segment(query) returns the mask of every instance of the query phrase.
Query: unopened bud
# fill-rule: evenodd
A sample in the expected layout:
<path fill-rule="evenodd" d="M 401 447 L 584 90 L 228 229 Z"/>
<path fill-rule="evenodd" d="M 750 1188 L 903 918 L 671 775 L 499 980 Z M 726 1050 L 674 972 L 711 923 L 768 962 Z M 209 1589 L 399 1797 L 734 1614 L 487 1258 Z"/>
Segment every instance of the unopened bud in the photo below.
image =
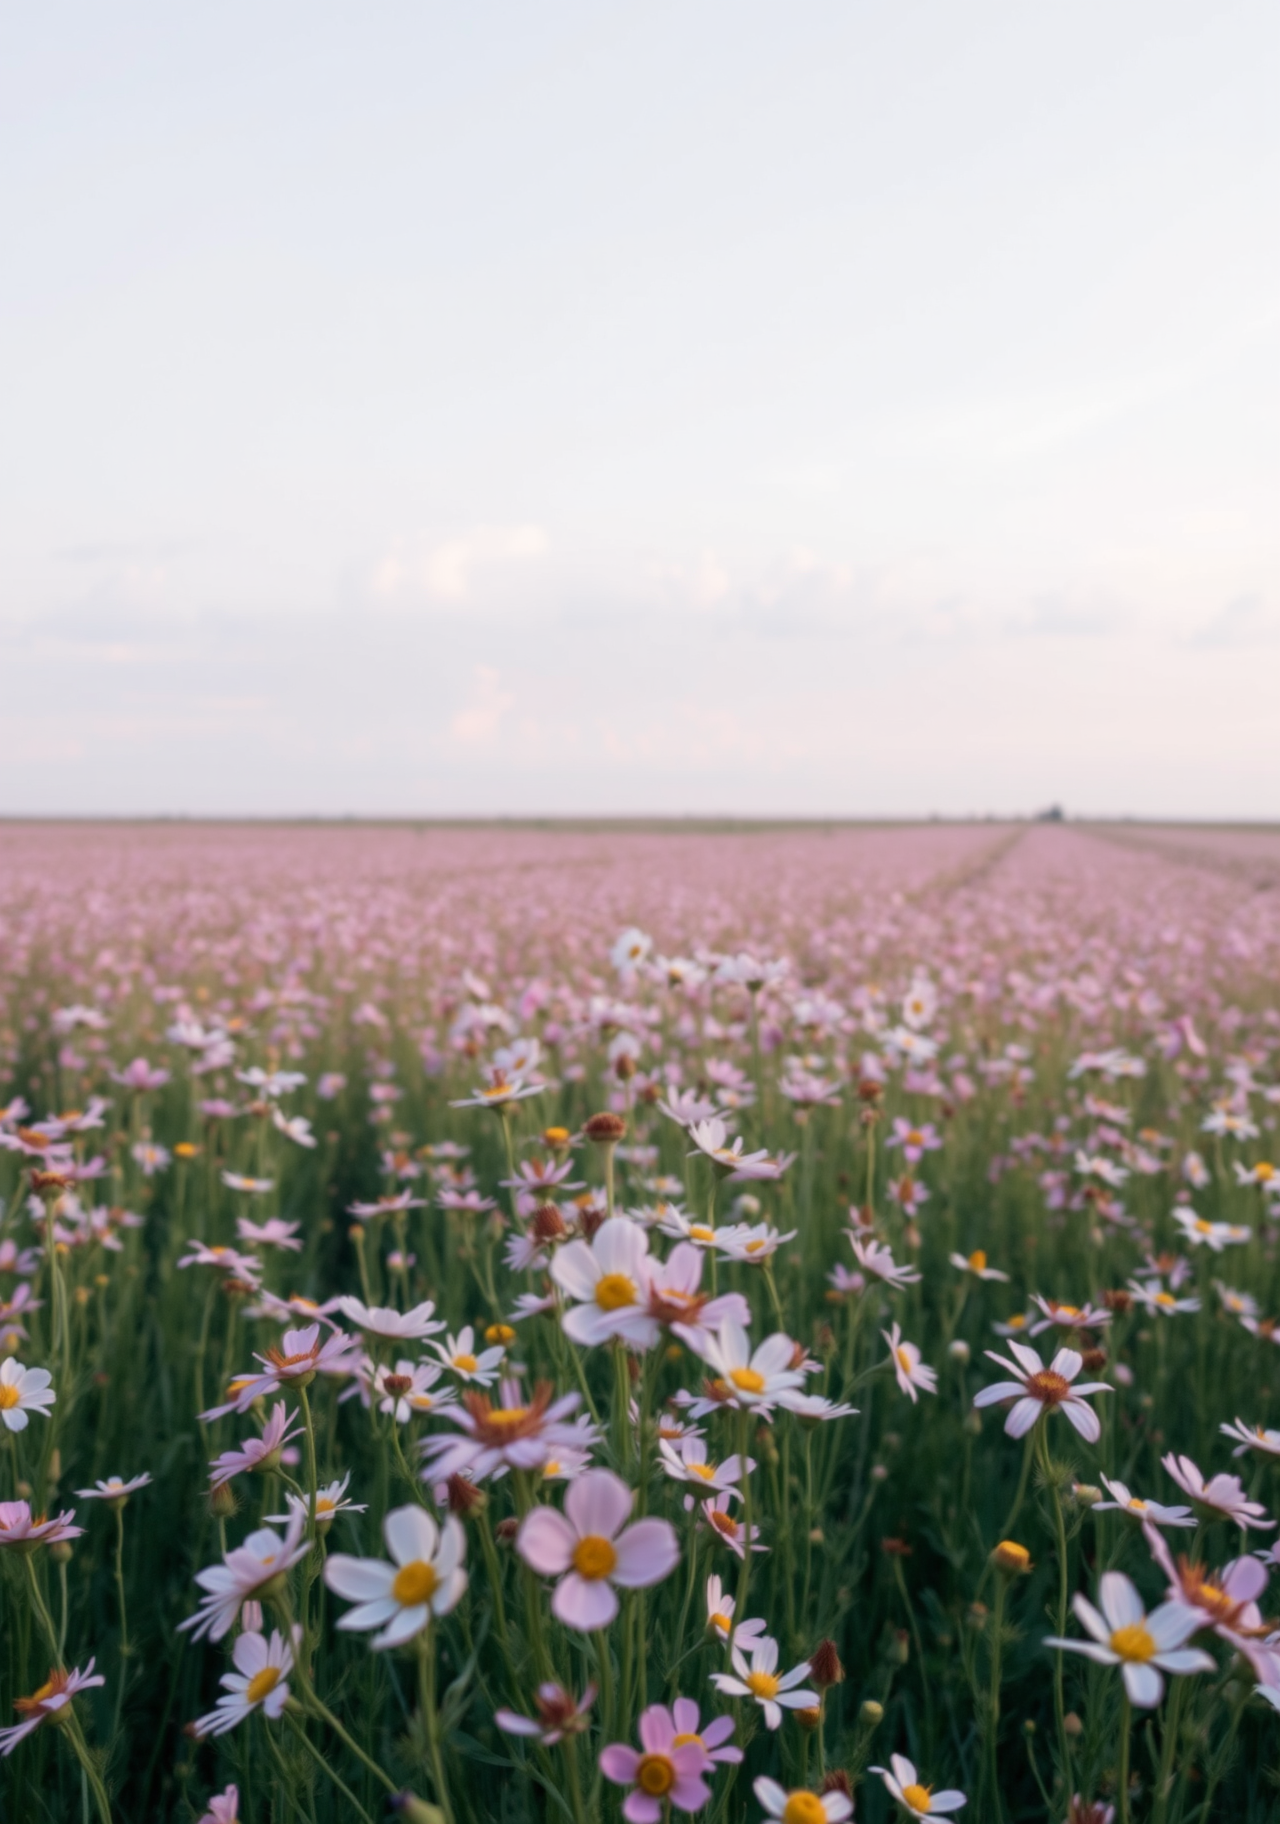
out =
<path fill-rule="evenodd" d="M 1098 1504 L 1102 1499 L 1102 1490 L 1093 1485 L 1076 1483 L 1073 1492 L 1076 1500 L 1081 1506 L 1092 1507 Z"/>
<path fill-rule="evenodd" d="M 211 1491 L 209 1498 L 209 1507 L 212 1517 L 217 1520 L 226 1520 L 232 1518 L 238 1510 L 238 1501 L 231 1484 L 227 1482 L 219 1485 Z"/>
<path fill-rule="evenodd" d="M 980 1412 L 972 1408 L 966 1415 L 963 1423 L 965 1432 L 972 1436 L 980 1436 L 982 1429 L 982 1421 Z"/>
<path fill-rule="evenodd" d="M 866 1699 L 861 1705 L 859 1711 L 859 1720 L 867 1727 L 874 1728 L 883 1720 L 884 1712 L 882 1704 L 873 1699 Z"/>
<path fill-rule="evenodd" d="M 799 1727 L 807 1732 L 814 1732 L 820 1728 L 822 1721 L 822 1711 L 820 1707 L 806 1707 L 792 1712 Z"/>
<path fill-rule="evenodd" d="M 445 1814 L 437 1807 L 420 1799 L 411 1792 L 405 1791 L 392 1795 L 387 1802 L 391 1811 L 411 1824 L 445 1824 Z"/>
<path fill-rule="evenodd" d="M 971 1357 L 970 1344 L 964 1338 L 956 1338 L 948 1345 L 948 1353 L 950 1358 L 962 1366 L 968 1365 Z"/>
<path fill-rule="evenodd" d="M 72 1546 L 67 1540 L 57 1540 L 49 1547 L 50 1555 L 54 1562 L 63 1565 L 69 1563 L 73 1555 Z"/>
<path fill-rule="evenodd" d="M 484 1334 L 487 1345 L 508 1347 L 516 1338 L 516 1332 L 513 1327 L 504 1323 L 493 1323 L 487 1327 Z"/>
<path fill-rule="evenodd" d="M 991 1561 L 996 1568 L 1008 1576 L 1022 1575 L 1031 1569 L 1031 1561 L 1029 1551 L 1024 1545 L 1012 1540 L 1003 1540 L 991 1552 Z"/>
<path fill-rule="evenodd" d="M 513 1544 L 519 1529 L 520 1521 L 512 1516 L 501 1520 L 495 1529 L 495 1537 L 501 1544 Z"/>
<path fill-rule="evenodd" d="M 893 1630 L 892 1644 L 890 1652 L 891 1659 L 900 1666 L 904 1667 L 908 1664 L 910 1656 L 910 1637 L 908 1631 L 904 1629 Z"/>
<path fill-rule="evenodd" d="M 1078 1738 L 1083 1732 L 1083 1722 L 1077 1713 L 1072 1711 L 1065 1714 L 1063 1721 L 1063 1727 L 1069 1737 Z"/>
<path fill-rule="evenodd" d="M 450 1512 L 461 1517 L 484 1512 L 488 1502 L 487 1494 L 468 1478 L 459 1473 L 454 1473 L 446 1479 L 446 1501 Z"/>
<path fill-rule="evenodd" d="M 835 1643 L 828 1638 L 824 1638 L 815 1650 L 809 1663 L 811 1683 L 821 1692 L 843 1681 L 845 1677 L 845 1670 L 840 1660 Z"/>
<path fill-rule="evenodd" d="M 582 1129 L 586 1139 L 600 1145 L 616 1145 L 626 1134 L 626 1121 L 620 1116 L 610 1112 L 601 1112 L 589 1118 Z"/>

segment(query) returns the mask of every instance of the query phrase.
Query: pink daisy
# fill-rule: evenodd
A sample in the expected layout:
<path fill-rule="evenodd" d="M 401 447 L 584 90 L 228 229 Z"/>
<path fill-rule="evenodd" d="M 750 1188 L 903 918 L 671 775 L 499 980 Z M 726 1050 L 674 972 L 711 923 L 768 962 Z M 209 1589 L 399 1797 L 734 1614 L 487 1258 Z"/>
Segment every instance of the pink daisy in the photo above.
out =
<path fill-rule="evenodd" d="M 646 1518 L 627 1526 L 634 1494 L 621 1479 L 608 1470 L 586 1471 L 568 1486 L 564 1514 L 546 1506 L 533 1509 L 522 1522 L 515 1542 L 522 1557 L 539 1575 L 559 1577 L 551 1606 L 554 1617 L 575 1630 L 585 1632 L 607 1627 L 616 1617 L 619 1604 L 613 1585 L 630 1588 L 651 1586 L 668 1576 L 680 1559 L 675 1529 L 664 1519 Z"/>

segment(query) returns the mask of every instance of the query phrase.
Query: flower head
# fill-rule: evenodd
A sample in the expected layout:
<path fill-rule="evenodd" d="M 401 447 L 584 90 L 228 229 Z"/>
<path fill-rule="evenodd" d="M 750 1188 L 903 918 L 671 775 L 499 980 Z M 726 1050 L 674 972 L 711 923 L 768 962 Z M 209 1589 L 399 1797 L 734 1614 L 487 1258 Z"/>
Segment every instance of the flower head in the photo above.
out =
<path fill-rule="evenodd" d="M 1093 1639 L 1085 1640 L 1045 1637 L 1045 1646 L 1078 1652 L 1104 1665 L 1120 1665 L 1127 1694 L 1137 1708 L 1155 1708 L 1163 1694 L 1162 1671 L 1177 1675 L 1214 1670 L 1214 1661 L 1204 1650 L 1187 1648 L 1184 1644 L 1203 1623 L 1195 1609 L 1178 1600 L 1166 1602 L 1148 1616 L 1133 1583 L 1121 1572 L 1105 1572 L 1100 1583 L 1101 1613 L 1079 1592 L 1073 1599 L 1074 1612 Z"/>
<path fill-rule="evenodd" d="M 0 1365 L 0 1420 L 10 1432 L 20 1432 L 28 1427 L 29 1413 L 34 1411 L 47 1418 L 49 1408 L 58 1398 L 52 1388 L 52 1375 L 44 1368 L 24 1368 L 12 1355 Z"/>
<path fill-rule="evenodd" d="M 614 1584 L 627 1588 L 647 1587 L 666 1579 L 679 1560 L 679 1547 L 674 1529 L 665 1519 L 645 1518 L 627 1526 L 633 1503 L 632 1491 L 611 1471 L 599 1469 L 582 1473 L 569 1486 L 563 1515 L 549 1506 L 536 1507 L 522 1520 L 516 1539 L 517 1550 L 535 1572 L 559 1578 L 551 1605 L 553 1615 L 567 1626 L 582 1632 L 608 1627 L 619 1610 Z"/>
<path fill-rule="evenodd" d="M 99 1480 L 93 1488 L 82 1488 L 75 1491 L 79 1497 L 89 1499 L 101 1499 L 113 1505 L 123 1506 L 131 1495 L 152 1482 L 150 1472 L 143 1472 L 127 1481 L 114 1475 L 104 1480 Z"/>
<path fill-rule="evenodd" d="M 777 1674 L 778 1646 L 776 1640 L 766 1635 L 754 1639 L 748 1643 L 752 1657 L 748 1663 L 742 1647 L 735 1642 L 731 1650 L 732 1673 L 712 1673 L 712 1681 L 722 1693 L 754 1700 L 762 1709 L 766 1725 L 771 1731 L 781 1726 L 783 1708 L 798 1709 L 816 1708 L 820 1703 L 819 1694 L 802 1686 L 810 1674 L 809 1662 L 805 1661 L 784 1675 Z"/>
<path fill-rule="evenodd" d="M 237 1547 L 226 1553 L 223 1564 L 210 1566 L 196 1573 L 196 1581 L 206 1591 L 195 1613 L 178 1624 L 179 1630 L 192 1630 L 194 1639 L 220 1640 L 230 1631 L 245 1600 L 259 1597 L 306 1555 L 310 1546 L 303 1538 L 303 1520 L 300 1515 L 289 1524 L 283 1538 L 266 1526 L 253 1532 Z"/>
<path fill-rule="evenodd" d="M 1012 1437 L 1023 1437 L 1042 1415 L 1061 1408 L 1078 1433 L 1090 1442 L 1096 1442 L 1101 1432 L 1100 1420 L 1082 1396 L 1111 1390 L 1107 1383 L 1086 1383 L 1076 1387 L 1072 1384 L 1084 1363 L 1080 1353 L 1068 1348 L 1058 1351 L 1047 1369 L 1036 1351 L 1027 1345 L 1011 1342 L 1012 1361 L 988 1349 L 987 1356 L 1016 1375 L 1017 1380 L 999 1382 L 981 1390 L 973 1399 L 976 1409 L 1009 1399 L 1014 1402 L 1005 1423 L 1005 1431 Z"/>
<path fill-rule="evenodd" d="M 400 1645 L 419 1634 L 432 1620 L 453 1610 L 467 1587 L 468 1577 L 462 1566 L 466 1551 L 465 1531 L 453 1515 L 446 1516 L 441 1528 L 424 1509 L 414 1504 L 391 1510 L 384 1519 L 383 1532 L 392 1563 L 333 1553 L 325 1563 L 324 1581 L 336 1594 L 359 1605 L 342 1616 L 336 1626 L 346 1630 L 378 1629 L 371 1643 L 375 1650 Z"/>
<path fill-rule="evenodd" d="M 597 1694 L 597 1686 L 589 1684 L 577 1700 L 560 1685 L 548 1681 L 539 1686 L 535 1699 L 537 1711 L 536 1719 L 502 1708 L 494 1712 L 494 1722 L 506 1733 L 537 1739 L 542 1746 L 553 1746 L 567 1735 L 581 1733 L 589 1727 L 590 1713 Z"/>
<path fill-rule="evenodd" d="M 14 1699 L 14 1708 L 23 1720 L 16 1725 L 0 1730 L 0 1755 L 9 1756 L 22 1740 L 46 1722 L 63 1719 L 76 1694 L 87 1688 L 104 1685 L 106 1679 L 94 1673 L 95 1660 L 91 1657 L 84 1671 L 52 1669 L 47 1680 L 32 1696 Z"/>
<path fill-rule="evenodd" d="M 807 1789 L 787 1790 L 766 1776 L 759 1776 L 754 1783 L 755 1795 L 768 1818 L 780 1820 L 782 1824 L 839 1824 L 853 1816 L 853 1801 L 845 1793 L 834 1789 L 820 1795 Z"/>
<path fill-rule="evenodd" d="M 1264 1506 L 1247 1498 L 1239 1478 L 1221 1473 L 1206 1481 L 1196 1464 L 1188 1457 L 1169 1453 L 1162 1460 L 1162 1464 L 1173 1480 L 1197 1503 L 1213 1517 L 1229 1519 L 1245 1530 L 1252 1528 L 1269 1531 L 1277 1523 L 1268 1517 Z"/>
<path fill-rule="evenodd" d="M 936 1392 L 937 1372 L 922 1362 L 920 1350 L 915 1344 L 903 1341 L 899 1324 L 895 1322 L 890 1331 L 881 1331 L 890 1351 L 890 1358 L 899 1387 L 915 1404 L 918 1400 L 918 1389 L 930 1393 Z"/>
<path fill-rule="evenodd" d="M 632 1788 L 621 1809 L 629 1824 L 659 1824 L 666 1805 L 685 1812 L 697 1811 L 710 1801 L 711 1793 L 702 1777 L 711 1763 L 698 1736 L 683 1740 L 670 1710 L 660 1703 L 644 1709 L 637 1724 L 643 1752 L 621 1743 L 610 1744 L 600 1754 L 600 1768 L 611 1782 Z"/>
<path fill-rule="evenodd" d="M 234 1671 L 224 1675 L 221 1680 L 226 1692 L 217 1702 L 215 1710 L 200 1718 L 193 1726 L 199 1736 L 220 1735 L 233 1728 L 259 1707 L 272 1720 L 279 1717 L 290 1695 L 286 1676 L 293 1668 L 293 1654 L 278 1631 L 273 1630 L 269 1640 L 260 1632 L 242 1631 L 237 1638 L 233 1650 Z"/>
<path fill-rule="evenodd" d="M 947 1814 L 963 1808 L 967 1801 L 964 1793 L 953 1788 L 936 1792 L 920 1782 L 915 1766 L 906 1757 L 895 1754 L 890 1756 L 890 1769 L 872 1767 L 869 1771 L 880 1774 L 886 1788 L 902 1808 L 912 1817 L 925 1818 Z"/>

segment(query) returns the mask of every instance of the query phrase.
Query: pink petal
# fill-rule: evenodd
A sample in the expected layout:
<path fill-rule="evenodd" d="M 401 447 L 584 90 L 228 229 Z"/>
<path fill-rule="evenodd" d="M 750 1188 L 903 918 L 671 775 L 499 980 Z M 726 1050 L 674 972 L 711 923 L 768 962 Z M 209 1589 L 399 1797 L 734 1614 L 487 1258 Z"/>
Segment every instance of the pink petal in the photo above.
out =
<path fill-rule="evenodd" d="M 628 1745 L 617 1743 L 605 1747 L 599 1757 L 599 1765 L 606 1777 L 615 1783 L 629 1785 L 634 1783 L 640 1759 L 639 1753 Z"/>
<path fill-rule="evenodd" d="M 551 1609 L 554 1616 L 566 1625 L 582 1632 L 594 1631 L 609 1626 L 618 1614 L 618 1599 L 608 1580 L 587 1580 L 571 1571 L 557 1586 L 552 1599 Z"/>
<path fill-rule="evenodd" d="M 585 1472 L 571 1483 L 565 1501 L 565 1511 L 578 1537 L 597 1536 L 612 1540 L 627 1522 L 632 1508 L 632 1492 L 619 1477 L 609 1470 L 599 1469 Z"/>
<path fill-rule="evenodd" d="M 612 1574 L 613 1581 L 626 1588 L 647 1587 L 667 1577 L 679 1562 L 680 1553 L 677 1535 L 669 1522 L 661 1519 L 649 1518 L 637 1522 L 625 1530 L 615 1541 L 617 1561 Z M 577 1489 L 587 1477 L 580 1477 L 572 1488 Z"/>
<path fill-rule="evenodd" d="M 556 1510 L 549 1507 L 540 1507 L 532 1510 L 521 1523 L 516 1542 L 519 1553 L 534 1570 L 543 1575 L 560 1575 L 569 1568 L 578 1537 L 567 1520 Z"/>

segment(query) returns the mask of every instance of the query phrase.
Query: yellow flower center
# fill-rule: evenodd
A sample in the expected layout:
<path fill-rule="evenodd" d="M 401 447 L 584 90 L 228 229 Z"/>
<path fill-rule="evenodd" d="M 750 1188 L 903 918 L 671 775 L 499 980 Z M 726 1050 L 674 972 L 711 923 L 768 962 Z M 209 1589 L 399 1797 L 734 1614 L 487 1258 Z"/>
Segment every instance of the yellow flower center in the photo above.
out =
<path fill-rule="evenodd" d="M 744 1681 L 753 1695 L 762 1701 L 772 1700 L 776 1696 L 780 1687 L 780 1680 L 773 1674 L 763 1671 L 750 1671 Z"/>
<path fill-rule="evenodd" d="M 602 1310 L 611 1311 L 633 1305 L 637 1299 L 637 1289 L 635 1283 L 627 1274 L 611 1273 L 602 1276 L 595 1288 L 595 1301 Z"/>
<path fill-rule="evenodd" d="M 676 1775 L 674 1766 L 670 1759 L 664 1755 L 651 1753 L 643 1756 L 636 1769 L 636 1783 L 641 1791 L 651 1796 L 661 1796 L 667 1794 L 675 1783 Z"/>
<path fill-rule="evenodd" d="M 913 1367 L 912 1358 L 904 1347 L 900 1347 L 894 1351 L 899 1364 L 906 1373 L 910 1374 Z"/>
<path fill-rule="evenodd" d="M 1254 1168 L 1254 1175 L 1261 1182 L 1269 1181 L 1276 1176 L 1276 1169 L 1270 1162 L 1262 1161 L 1256 1164 Z"/>
<path fill-rule="evenodd" d="M 788 1796 L 782 1815 L 782 1824 L 826 1824 L 826 1812 L 819 1796 L 807 1791 L 795 1791 Z"/>
<path fill-rule="evenodd" d="M 969 1267 L 978 1273 L 987 1268 L 987 1253 L 979 1248 L 969 1255 L 968 1260 Z"/>
<path fill-rule="evenodd" d="M 526 1419 L 529 1410 L 525 1406 L 507 1409 L 492 1409 L 486 1414 L 485 1423 L 491 1425 L 513 1427 L 518 1425 Z"/>
<path fill-rule="evenodd" d="M 1157 1651 L 1156 1643 L 1146 1626 L 1142 1623 L 1133 1623 L 1116 1630 L 1110 1636 L 1110 1648 L 1124 1661 L 1144 1663 L 1152 1659 Z"/>
<path fill-rule="evenodd" d="M 709 1482 L 713 1480 L 716 1474 L 716 1466 L 703 1463 L 690 1463 L 685 1466 L 691 1474 Z"/>
<path fill-rule="evenodd" d="M 18 1407 L 21 1395 L 18 1386 L 0 1382 L 0 1410 L 8 1410 Z"/>
<path fill-rule="evenodd" d="M 277 1685 L 281 1677 L 281 1669 L 273 1665 L 266 1665 L 251 1678 L 246 1688 L 245 1695 L 247 1701 L 251 1704 L 261 1703 Z"/>
<path fill-rule="evenodd" d="M 764 1376 L 757 1371 L 749 1368 L 735 1368 L 730 1371 L 729 1378 L 739 1390 L 747 1393 L 758 1394 L 763 1392 L 766 1384 Z"/>
<path fill-rule="evenodd" d="M 1175 1305 L 1177 1301 L 1172 1294 L 1163 1290 L 1155 1295 L 1154 1302 L 1163 1307 L 1169 1307 Z"/>
<path fill-rule="evenodd" d="M 1200 1218 L 1195 1221 L 1194 1227 L 1197 1233 L 1204 1234 L 1208 1234 L 1212 1232 L 1213 1227 L 1212 1223 L 1205 1219 Z"/>
<path fill-rule="evenodd" d="M 617 1555 L 614 1545 L 609 1539 L 599 1535 L 586 1535 L 580 1539 L 574 1549 L 573 1558 L 574 1567 L 580 1576 L 589 1581 L 597 1581 L 608 1576 L 616 1566 Z"/>
<path fill-rule="evenodd" d="M 672 1748 L 695 1744 L 701 1747 L 703 1744 L 701 1736 L 695 1732 L 682 1732 L 675 1735 L 672 1740 Z"/>
<path fill-rule="evenodd" d="M 478 1366 L 477 1358 L 473 1355 L 468 1353 L 462 1353 L 455 1356 L 453 1365 L 457 1369 L 464 1372 L 474 1372 Z"/>
<path fill-rule="evenodd" d="M 705 1225 L 691 1225 L 689 1229 L 689 1236 L 697 1241 L 708 1242 L 714 1239 L 714 1229 Z"/>
<path fill-rule="evenodd" d="M 1047 1405 L 1056 1405 L 1070 1395 L 1070 1383 L 1060 1374 L 1050 1369 L 1045 1369 L 1029 1377 L 1025 1383 L 1026 1391 Z"/>
<path fill-rule="evenodd" d="M 317 1519 L 326 1515 L 332 1515 L 336 1505 L 332 1498 L 318 1494 L 316 1501 L 316 1509 Z"/>
<path fill-rule="evenodd" d="M 419 1606 L 429 1601 L 437 1586 L 438 1579 L 434 1567 L 425 1561 L 414 1561 L 400 1568 L 393 1582 L 391 1594 L 401 1606 L 408 1608 Z"/>
<path fill-rule="evenodd" d="M 35 1691 L 27 1702 L 32 1705 L 36 1705 L 52 1695 L 54 1690 L 54 1684 L 52 1678 Z"/>
<path fill-rule="evenodd" d="M 485 1334 L 485 1341 L 491 1345 L 500 1344 L 505 1346 L 514 1340 L 516 1333 L 513 1328 L 505 1324 L 495 1323 L 487 1327 Z"/>
<path fill-rule="evenodd" d="M 913 1146 L 917 1146 L 923 1143 L 923 1135 L 920 1130 L 911 1129 L 906 1136 L 907 1142 Z"/>
<path fill-rule="evenodd" d="M 716 1613 L 710 1617 L 711 1623 L 717 1630 L 726 1635 L 730 1633 L 732 1625 L 731 1618 L 723 1613 Z"/>
<path fill-rule="evenodd" d="M 931 1805 L 931 1795 L 932 1789 L 916 1783 L 903 1787 L 903 1796 L 908 1805 L 918 1812 L 928 1813 Z"/>

